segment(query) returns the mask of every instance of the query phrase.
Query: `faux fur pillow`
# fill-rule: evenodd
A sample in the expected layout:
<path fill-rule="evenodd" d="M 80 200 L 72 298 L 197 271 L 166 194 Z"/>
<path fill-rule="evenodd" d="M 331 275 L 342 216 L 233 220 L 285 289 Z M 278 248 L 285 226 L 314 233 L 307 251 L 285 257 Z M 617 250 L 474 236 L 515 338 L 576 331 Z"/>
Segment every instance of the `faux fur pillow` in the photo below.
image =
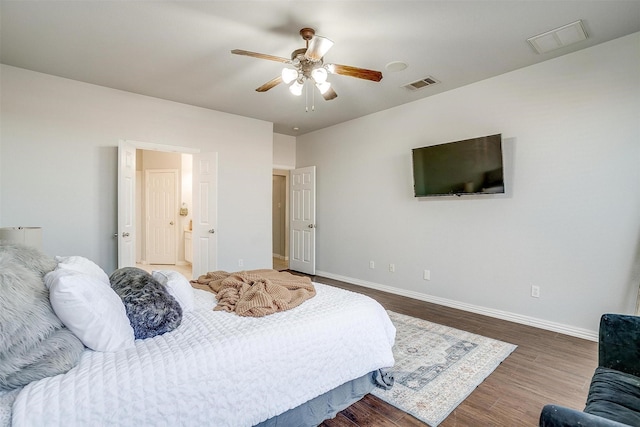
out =
<path fill-rule="evenodd" d="M 126 267 L 114 271 L 109 278 L 111 286 L 120 297 L 123 302 L 136 339 L 144 339 L 170 332 L 180 325 L 182 318 L 182 310 L 179 304 L 157 280 L 144 270 L 132 267 Z"/>
<path fill-rule="evenodd" d="M 50 263 L 47 257 L 39 251 L 0 244 L 0 390 L 9 390 L 46 377 L 64 373 L 76 365 L 84 348 L 82 342 L 66 328 L 55 314 L 49 301 L 49 294 L 43 282 L 42 275 L 47 269 L 55 267 L 55 262 Z"/>
<path fill-rule="evenodd" d="M 47 273 L 55 269 L 57 265 L 57 263 L 54 259 L 47 256 L 41 251 L 33 247 L 4 241 L 0 241 L 0 252 L 6 256 L 9 257 L 30 271 L 34 271 L 42 277 Z"/>

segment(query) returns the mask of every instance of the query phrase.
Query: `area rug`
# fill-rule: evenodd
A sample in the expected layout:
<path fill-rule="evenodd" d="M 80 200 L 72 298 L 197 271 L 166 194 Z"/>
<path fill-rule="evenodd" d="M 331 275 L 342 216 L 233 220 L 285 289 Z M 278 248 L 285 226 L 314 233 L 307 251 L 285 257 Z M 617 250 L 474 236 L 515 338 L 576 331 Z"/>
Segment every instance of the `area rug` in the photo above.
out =
<path fill-rule="evenodd" d="M 395 379 L 395 385 L 389 390 L 375 389 L 372 394 L 434 427 L 438 425 L 488 376 L 494 371 L 501 362 L 515 350 L 516 346 L 489 338 L 393 312 L 387 311 L 396 329 L 396 340 L 393 350 L 395 365 L 392 369 Z"/>

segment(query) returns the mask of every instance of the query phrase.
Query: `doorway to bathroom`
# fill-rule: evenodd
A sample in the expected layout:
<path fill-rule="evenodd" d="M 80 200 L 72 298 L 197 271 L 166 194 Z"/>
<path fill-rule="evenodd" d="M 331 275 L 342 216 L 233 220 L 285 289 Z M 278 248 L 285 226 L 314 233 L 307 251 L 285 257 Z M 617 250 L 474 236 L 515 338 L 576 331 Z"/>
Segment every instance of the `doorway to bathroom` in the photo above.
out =
<path fill-rule="evenodd" d="M 289 269 L 289 196 L 288 192 L 289 178 L 289 171 L 274 169 L 272 177 L 273 178 L 272 199 L 272 223 L 273 269 L 281 271 Z"/>

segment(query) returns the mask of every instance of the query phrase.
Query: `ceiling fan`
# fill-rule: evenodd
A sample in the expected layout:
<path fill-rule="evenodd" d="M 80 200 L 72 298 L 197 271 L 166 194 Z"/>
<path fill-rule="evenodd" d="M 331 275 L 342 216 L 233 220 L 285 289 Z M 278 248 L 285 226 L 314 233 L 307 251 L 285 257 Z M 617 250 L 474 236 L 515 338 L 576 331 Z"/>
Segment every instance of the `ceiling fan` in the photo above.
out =
<path fill-rule="evenodd" d="M 259 92 L 265 92 L 281 83 L 290 84 L 289 89 L 294 95 L 300 96 L 306 81 L 313 82 L 323 96 L 325 100 L 331 100 L 337 97 L 335 90 L 331 87 L 331 83 L 327 81 L 328 74 L 338 74 L 378 82 L 382 79 L 382 72 L 345 65 L 333 64 L 324 64 L 324 56 L 333 45 L 332 41 L 327 38 L 315 35 L 315 30 L 310 28 L 304 28 L 299 31 L 301 36 L 306 43 L 306 47 L 294 50 L 290 59 L 271 55 L 237 49 L 231 50 L 232 54 L 242 55 L 279 62 L 293 66 L 293 68 L 284 68 L 281 74 L 256 89 Z"/>

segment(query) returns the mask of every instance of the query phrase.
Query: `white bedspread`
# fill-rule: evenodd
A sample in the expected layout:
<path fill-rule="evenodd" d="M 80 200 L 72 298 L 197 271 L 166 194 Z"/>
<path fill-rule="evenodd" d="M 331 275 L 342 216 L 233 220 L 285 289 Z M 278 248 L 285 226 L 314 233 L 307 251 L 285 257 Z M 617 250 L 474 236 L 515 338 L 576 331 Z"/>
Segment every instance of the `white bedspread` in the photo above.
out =
<path fill-rule="evenodd" d="M 186 314 L 180 327 L 172 332 L 146 340 L 138 340 L 134 349 L 114 353 L 84 352 L 78 365 L 66 374 L 31 383 L 22 390 L 14 402 L 12 420 L 14 426 L 70 426 L 107 425 L 130 426 L 252 426 L 301 404 L 341 384 L 379 368 L 393 366 L 392 350 L 396 331 L 384 309 L 370 297 L 315 283 L 317 296 L 294 309 L 260 318 L 245 318 L 229 313 L 212 311 L 215 301 L 214 295 L 196 289 L 196 309 Z"/>

